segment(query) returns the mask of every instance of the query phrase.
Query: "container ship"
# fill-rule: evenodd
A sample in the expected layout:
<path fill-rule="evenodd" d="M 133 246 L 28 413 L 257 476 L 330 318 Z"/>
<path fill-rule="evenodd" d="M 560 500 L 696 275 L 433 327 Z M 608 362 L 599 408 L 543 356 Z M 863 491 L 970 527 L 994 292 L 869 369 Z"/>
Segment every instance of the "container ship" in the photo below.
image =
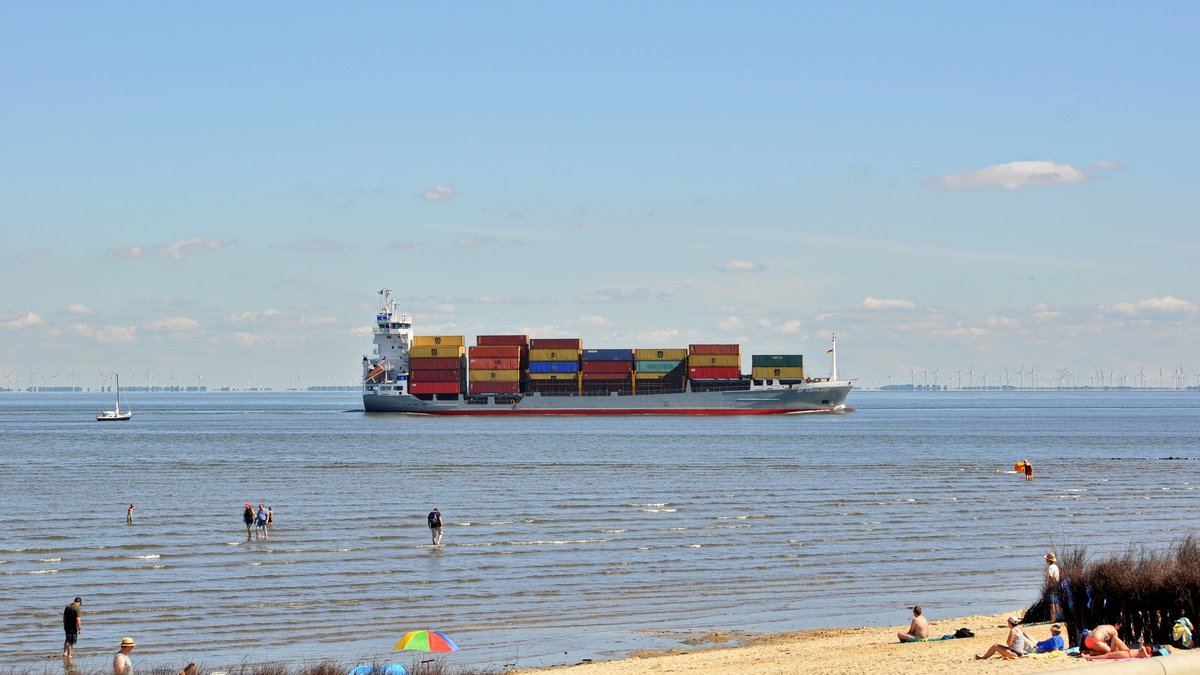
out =
<path fill-rule="evenodd" d="M 442 415 L 740 415 L 850 412 L 844 402 L 854 382 L 837 376 L 836 335 L 829 353 L 832 357 L 829 377 L 805 377 L 802 354 L 750 355 L 750 376 L 742 373 L 742 356 L 739 344 L 692 344 L 684 348 L 585 348 L 582 338 L 534 338 L 524 335 L 479 335 L 470 347 L 462 335 L 413 335 L 411 315 L 397 311 L 388 289 L 378 292 L 384 299 L 375 319 L 373 353 L 363 357 L 363 403 L 366 411 Z"/>

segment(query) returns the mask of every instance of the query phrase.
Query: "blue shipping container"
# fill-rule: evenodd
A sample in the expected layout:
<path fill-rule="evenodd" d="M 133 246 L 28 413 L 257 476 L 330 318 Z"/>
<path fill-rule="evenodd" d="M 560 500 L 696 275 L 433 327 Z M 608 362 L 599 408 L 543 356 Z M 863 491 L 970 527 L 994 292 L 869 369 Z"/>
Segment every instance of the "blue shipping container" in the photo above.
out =
<path fill-rule="evenodd" d="M 582 360 L 587 361 L 633 361 L 633 349 L 587 349 L 582 351 Z"/>
<path fill-rule="evenodd" d="M 572 361 L 530 361 L 528 372 L 541 374 L 544 373 L 575 373 L 579 372 L 579 363 Z"/>

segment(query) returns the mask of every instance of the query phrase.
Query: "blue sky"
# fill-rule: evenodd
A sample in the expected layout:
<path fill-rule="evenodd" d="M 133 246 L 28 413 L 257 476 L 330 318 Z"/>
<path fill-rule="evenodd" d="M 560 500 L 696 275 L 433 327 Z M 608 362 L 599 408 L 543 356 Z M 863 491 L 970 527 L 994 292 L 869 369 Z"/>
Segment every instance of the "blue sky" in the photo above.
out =
<path fill-rule="evenodd" d="M 746 353 L 806 353 L 809 372 L 825 370 L 828 335 L 838 332 L 842 373 L 874 385 L 986 371 L 994 384 L 1006 368 L 1053 379 L 1064 368 L 1086 383 L 1099 370 L 1152 383 L 1182 368 L 1193 386 L 1200 371 L 1200 290 L 1194 268 L 1200 242 L 1189 188 L 1197 179 L 1197 7 L 1188 3 L 772 3 L 515 3 L 428 5 L 271 3 L 237 7 L 10 3 L 0 6 L 0 261 L 0 385 L 99 383 L 103 370 L 219 386 L 349 383 L 358 377 L 379 288 L 390 287 L 422 334 L 526 333 L 536 336 L 582 336 L 591 347 L 650 347 L 738 341 Z"/>

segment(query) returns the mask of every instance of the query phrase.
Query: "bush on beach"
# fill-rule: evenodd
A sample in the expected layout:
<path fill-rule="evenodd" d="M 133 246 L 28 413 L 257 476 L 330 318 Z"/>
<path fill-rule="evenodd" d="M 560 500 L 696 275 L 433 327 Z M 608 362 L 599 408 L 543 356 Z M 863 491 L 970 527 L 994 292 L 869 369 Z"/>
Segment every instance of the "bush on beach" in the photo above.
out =
<path fill-rule="evenodd" d="M 1131 548 L 1122 553 L 1088 563 L 1085 548 L 1076 546 L 1063 549 L 1058 557 L 1061 581 L 1057 586 L 1047 587 L 1039 598 L 1025 613 L 1025 622 L 1050 620 L 1051 597 L 1056 595 L 1061 619 L 1067 623 L 1069 643 L 1076 644 L 1081 629 L 1090 629 L 1101 624 L 1121 624 L 1120 637 L 1128 643 L 1136 644 L 1139 639 L 1155 644 L 1171 644 L 1173 623 L 1183 615 L 1195 621 L 1200 615 L 1200 544 L 1194 535 L 1189 535 L 1161 550 L 1153 550 L 1143 546 Z"/>

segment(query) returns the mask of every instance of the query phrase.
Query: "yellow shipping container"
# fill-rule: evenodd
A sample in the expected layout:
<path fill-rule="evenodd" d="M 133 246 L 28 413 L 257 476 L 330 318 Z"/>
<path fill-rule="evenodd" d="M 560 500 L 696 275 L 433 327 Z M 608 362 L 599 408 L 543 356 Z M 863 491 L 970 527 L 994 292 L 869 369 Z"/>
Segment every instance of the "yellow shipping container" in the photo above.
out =
<path fill-rule="evenodd" d="M 685 347 L 678 349 L 634 349 L 634 358 L 638 361 L 679 361 L 688 357 L 688 351 Z"/>
<path fill-rule="evenodd" d="M 688 367 L 740 367 L 740 355 L 692 355 L 688 357 Z"/>
<path fill-rule="evenodd" d="M 659 380 L 665 377 L 669 373 L 635 372 L 635 378 L 639 380 Z"/>
<path fill-rule="evenodd" d="M 494 370 L 474 369 L 469 372 L 469 378 L 471 382 L 515 382 L 520 380 L 520 370 Z"/>
<path fill-rule="evenodd" d="M 803 367 L 753 367 L 751 375 L 752 379 L 767 379 L 765 380 L 777 379 L 798 380 L 804 378 Z"/>
<path fill-rule="evenodd" d="M 581 349 L 574 349 L 567 348 L 563 349 L 529 349 L 529 361 L 579 361 L 582 351 Z"/>
<path fill-rule="evenodd" d="M 411 348 L 409 354 L 410 358 L 433 358 L 460 357 L 465 356 L 465 348 L 462 344 L 455 346 L 415 346 Z"/>
<path fill-rule="evenodd" d="M 452 336 L 445 335 L 441 336 L 413 336 L 413 346 L 461 346 L 465 345 L 464 336 Z"/>
<path fill-rule="evenodd" d="M 531 380 L 550 380 L 576 383 L 578 374 L 574 373 L 529 373 L 527 377 Z"/>

